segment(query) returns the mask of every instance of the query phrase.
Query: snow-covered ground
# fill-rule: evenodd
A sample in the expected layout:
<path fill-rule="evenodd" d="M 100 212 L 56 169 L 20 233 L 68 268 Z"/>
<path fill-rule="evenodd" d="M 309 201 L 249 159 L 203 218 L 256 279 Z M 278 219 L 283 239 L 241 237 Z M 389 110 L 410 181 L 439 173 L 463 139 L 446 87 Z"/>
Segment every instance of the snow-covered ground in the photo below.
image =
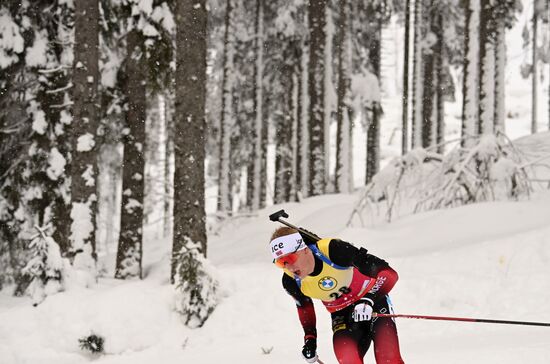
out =
<path fill-rule="evenodd" d="M 271 264 L 267 244 L 270 232 L 277 226 L 266 218 L 269 213 L 281 207 L 291 214 L 291 221 L 325 236 L 342 237 L 386 259 L 400 273 L 400 279 L 391 295 L 398 313 L 460 316 L 550 322 L 550 196 L 550 192 L 543 192 L 524 202 L 495 202 L 415 215 L 375 228 L 346 227 L 345 223 L 357 196 L 347 195 L 330 195 L 309 199 L 300 204 L 287 204 L 262 211 L 256 217 L 244 219 L 227 226 L 209 241 L 210 257 L 216 268 L 224 293 L 220 304 L 203 328 L 192 330 L 184 327 L 174 309 L 174 291 L 168 283 L 170 242 L 161 240 L 147 242 L 149 254 L 145 256 L 147 277 L 142 281 L 124 282 L 102 278 L 96 288 L 62 293 L 48 297 L 40 306 L 32 307 L 27 299 L 9 297 L 5 290 L 0 297 L 0 362 L 4 364 L 37 363 L 153 363 L 301 363 L 302 334 L 293 301 L 281 288 L 281 272 Z M 550 363 L 550 328 L 398 319 L 398 324 L 403 355 L 407 363 Z M 337 363 L 331 348 L 330 318 L 321 305 L 317 304 L 320 356 L 325 363 Z M 78 338 L 93 333 L 105 336 L 105 355 L 94 356 L 83 352 L 78 348 Z M 370 352 L 366 362 L 374 362 Z"/>
<path fill-rule="evenodd" d="M 0 364 L 73 364 L 94 362 L 99 364 L 182 363 L 301 363 L 302 332 L 292 300 L 281 288 L 281 272 L 272 265 L 267 246 L 269 235 L 276 226 L 267 219 L 271 212 L 284 207 L 291 215 L 291 221 L 327 237 L 340 237 L 368 249 L 387 260 L 400 273 L 400 279 L 391 295 L 397 313 L 456 316 L 550 322 L 550 190 L 532 195 L 531 201 L 487 203 L 405 217 L 391 223 L 368 228 L 345 226 L 359 194 L 321 196 L 262 210 L 254 217 L 242 218 L 226 223 L 216 235 L 209 236 L 209 257 L 216 269 L 223 293 L 220 304 L 202 329 L 186 329 L 175 310 L 175 294 L 168 281 L 171 242 L 156 238 L 151 230 L 144 244 L 144 281 L 125 282 L 103 277 L 94 289 L 73 290 L 51 296 L 37 307 L 32 307 L 28 298 L 12 298 L 8 289 L 0 292 Z M 403 356 L 407 364 L 451 363 L 514 364 L 519 363 L 550 364 L 550 328 L 397 319 Z M 507 132 L 512 139 L 530 133 L 530 80 L 523 80 L 519 74 L 519 65 L 528 54 L 521 50 L 521 31 L 530 10 L 528 6 L 515 28 L 507 34 L 508 64 L 506 78 Z M 398 88 L 390 88 L 383 101 L 385 113 L 381 130 L 382 166 L 400 153 L 400 98 Z M 337 363 L 332 351 L 330 319 L 321 304 L 316 304 L 320 358 L 326 363 Z M 365 134 L 358 125 L 354 134 L 354 179 L 357 188 L 364 180 Z M 519 140 L 522 150 L 536 157 L 550 152 L 550 139 L 547 133 Z M 79 350 L 78 339 L 91 333 L 105 336 L 105 354 L 95 356 Z M 447 138 L 460 136 L 461 99 L 446 105 Z M 542 131 L 547 122 L 548 65 L 543 70 L 544 85 L 539 90 L 539 126 Z M 114 263 L 113 255 L 102 255 L 107 272 Z M 371 352 L 365 362 L 375 363 Z"/>

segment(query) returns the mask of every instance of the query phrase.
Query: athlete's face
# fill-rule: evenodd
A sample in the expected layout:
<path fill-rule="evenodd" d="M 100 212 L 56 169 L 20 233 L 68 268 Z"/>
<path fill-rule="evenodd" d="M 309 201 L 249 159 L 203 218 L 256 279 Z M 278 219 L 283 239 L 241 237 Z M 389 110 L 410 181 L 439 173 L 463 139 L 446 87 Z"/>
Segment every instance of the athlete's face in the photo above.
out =
<path fill-rule="evenodd" d="M 301 278 L 305 278 L 308 275 L 313 272 L 315 264 L 314 258 L 312 253 L 310 249 L 303 249 L 292 254 L 296 254 L 297 259 L 292 263 L 285 262 L 284 267 L 295 275 Z"/>

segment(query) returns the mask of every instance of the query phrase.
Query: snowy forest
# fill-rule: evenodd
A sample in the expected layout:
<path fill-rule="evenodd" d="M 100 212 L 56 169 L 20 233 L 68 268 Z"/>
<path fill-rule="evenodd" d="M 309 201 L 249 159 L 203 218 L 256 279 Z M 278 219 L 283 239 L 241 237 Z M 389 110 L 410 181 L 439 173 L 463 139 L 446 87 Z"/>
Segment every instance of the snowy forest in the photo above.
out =
<path fill-rule="evenodd" d="M 102 280 L 129 287 L 153 274 L 149 262 L 160 255 L 167 286 L 177 295 L 173 307 L 186 327 L 201 328 L 228 294 L 209 253 L 220 239 L 281 206 L 299 206 L 319 198 L 351 199 L 342 226 L 364 228 L 386 224 L 410 215 L 490 201 L 525 201 L 550 188 L 550 52 L 550 2 L 546 0 L 49 0 L 2 0 L 0 4 L 0 289 L 3 299 L 37 309 L 47 301 L 76 289 L 98 289 Z M 250 237 L 243 244 L 254 244 L 265 250 L 269 235 Z M 528 135 L 539 136 L 535 146 L 515 138 Z M 530 87 L 514 91 L 514 81 Z M 519 36 L 510 41 L 512 28 Z"/>

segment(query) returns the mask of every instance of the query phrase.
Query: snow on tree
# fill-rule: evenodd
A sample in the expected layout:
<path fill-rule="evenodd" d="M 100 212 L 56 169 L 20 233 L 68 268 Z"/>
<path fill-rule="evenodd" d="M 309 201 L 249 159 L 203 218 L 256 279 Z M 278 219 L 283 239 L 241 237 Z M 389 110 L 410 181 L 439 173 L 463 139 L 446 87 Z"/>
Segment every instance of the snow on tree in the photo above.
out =
<path fill-rule="evenodd" d="M 215 274 L 212 268 L 201 252 L 201 245 L 193 243 L 190 239 L 187 238 L 177 256 L 178 265 L 176 269 L 177 274 L 176 279 L 176 310 L 183 316 L 183 320 L 186 325 L 192 328 L 201 327 L 216 307 L 220 299 L 219 294 L 219 282 L 213 277 Z"/>
<path fill-rule="evenodd" d="M 115 277 L 122 279 L 134 277 L 142 278 L 142 269 L 141 265 L 143 246 L 142 238 L 143 232 L 144 204 L 145 146 L 146 102 L 146 64 L 145 33 L 147 28 L 139 27 L 139 21 L 133 20 L 132 14 L 136 13 L 129 8 L 125 8 L 128 25 L 128 32 L 126 36 L 126 57 L 124 63 L 124 78 L 123 87 L 126 98 L 126 122 L 123 131 L 123 142 L 124 146 L 122 184 L 122 202 L 120 234 L 117 255 Z"/>
<path fill-rule="evenodd" d="M 97 200 L 95 180 L 97 173 L 97 153 L 98 147 L 95 139 L 99 125 L 99 102 L 98 93 L 99 71 L 99 5 L 97 1 L 89 0 L 75 2 L 75 45 L 74 50 L 73 73 L 74 86 L 73 91 L 73 114 L 74 120 L 72 126 L 71 195 L 71 241 L 73 249 L 82 249 L 81 256 L 75 261 L 75 265 L 84 264 L 91 274 L 95 274 L 96 247 L 95 241 Z"/>
<path fill-rule="evenodd" d="M 390 221 L 399 216 L 430 210 L 455 207 L 478 202 L 501 200 L 516 200 L 528 198 L 532 190 L 532 176 L 529 170 L 531 164 L 512 142 L 499 133 L 491 134 L 476 139 L 476 143 L 470 149 L 458 146 L 444 156 L 428 149 L 416 148 L 403 156 L 395 159 L 376 175 L 366 188 L 356 205 L 349 222 L 359 219 L 364 226 L 366 218 L 370 216 L 373 221 L 385 220 Z"/>
<path fill-rule="evenodd" d="M 52 237 L 46 235 L 43 229 L 36 227 L 38 233 L 31 240 L 29 246 L 31 253 L 31 258 L 22 271 L 25 274 L 30 277 L 30 284 L 27 289 L 31 297 L 32 303 L 35 306 L 41 303 L 48 296 L 56 293 L 64 289 L 64 281 L 67 275 L 66 271 L 70 269 L 70 264 L 61 257 L 61 252 L 59 246 Z"/>
<path fill-rule="evenodd" d="M 176 100 L 181 100 L 176 104 L 175 135 L 174 141 L 175 147 L 174 206 L 174 225 L 171 278 L 173 283 L 179 262 L 179 253 L 191 249 L 185 245 L 189 242 L 200 245 L 200 253 L 206 256 L 207 245 L 206 234 L 204 161 L 205 159 L 206 131 L 205 118 L 206 78 L 206 19 L 207 13 L 204 0 L 196 0 L 191 3 L 178 3 L 176 14 L 177 24 L 182 24 L 177 30 Z M 191 264 L 188 269 L 195 269 Z"/>
<path fill-rule="evenodd" d="M 65 171 L 68 159 L 67 126 L 71 120 L 68 110 L 71 104 L 68 93 L 72 85 L 68 80 L 68 60 L 72 54 L 67 44 L 71 11 L 67 4 L 55 4 L 48 2 L 35 5 L 13 1 L 0 5 L 2 36 L 0 43 L 0 107 L 3 111 L 0 120 L 1 165 L 0 172 L 0 195 L 6 204 L 0 217 L 1 234 L 9 245 L 10 279 L 19 280 L 21 269 L 28 258 L 23 246 L 35 223 L 41 225 L 52 224 L 54 237 L 68 236 L 62 232 L 67 224 L 68 179 Z M 67 239 L 60 239 L 61 251 L 66 254 L 68 248 Z M 43 17 L 43 9 L 48 9 L 51 16 Z"/>
<path fill-rule="evenodd" d="M 207 250 L 204 196 L 205 183 L 204 176 L 205 143 L 206 138 L 205 125 L 207 13 L 206 0 L 196 0 L 188 2 L 178 2 L 176 11 L 177 27 L 176 99 L 181 100 L 176 106 L 175 164 L 176 168 L 174 180 L 174 234 L 173 239 L 171 281 L 177 284 L 178 297 L 176 303 L 177 310 L 183 315 L 185 323 L 191 327 L 200 327 L 212 312 L 217 302 L 217 283 L 212 277 L 211 271 L 205 258 Z"/>

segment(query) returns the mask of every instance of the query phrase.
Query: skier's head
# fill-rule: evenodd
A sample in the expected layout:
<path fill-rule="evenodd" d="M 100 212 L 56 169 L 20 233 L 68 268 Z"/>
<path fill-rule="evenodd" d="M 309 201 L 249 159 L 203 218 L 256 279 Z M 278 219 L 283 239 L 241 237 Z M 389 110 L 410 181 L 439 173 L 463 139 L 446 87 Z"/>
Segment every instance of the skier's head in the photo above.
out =
<path fill-rule="evenodd" d="M 295 229 L 287 227 L 279 227 L 272 235 L 270 243 L 270 249 L 274 260 L 273 261 L 278 267 L 286 269 L 292 273 L 302 278 L 306 276 L 313 271 L 314 265 L 314 259 L 310 249 L 308 249 L 300 233 Z"/>

